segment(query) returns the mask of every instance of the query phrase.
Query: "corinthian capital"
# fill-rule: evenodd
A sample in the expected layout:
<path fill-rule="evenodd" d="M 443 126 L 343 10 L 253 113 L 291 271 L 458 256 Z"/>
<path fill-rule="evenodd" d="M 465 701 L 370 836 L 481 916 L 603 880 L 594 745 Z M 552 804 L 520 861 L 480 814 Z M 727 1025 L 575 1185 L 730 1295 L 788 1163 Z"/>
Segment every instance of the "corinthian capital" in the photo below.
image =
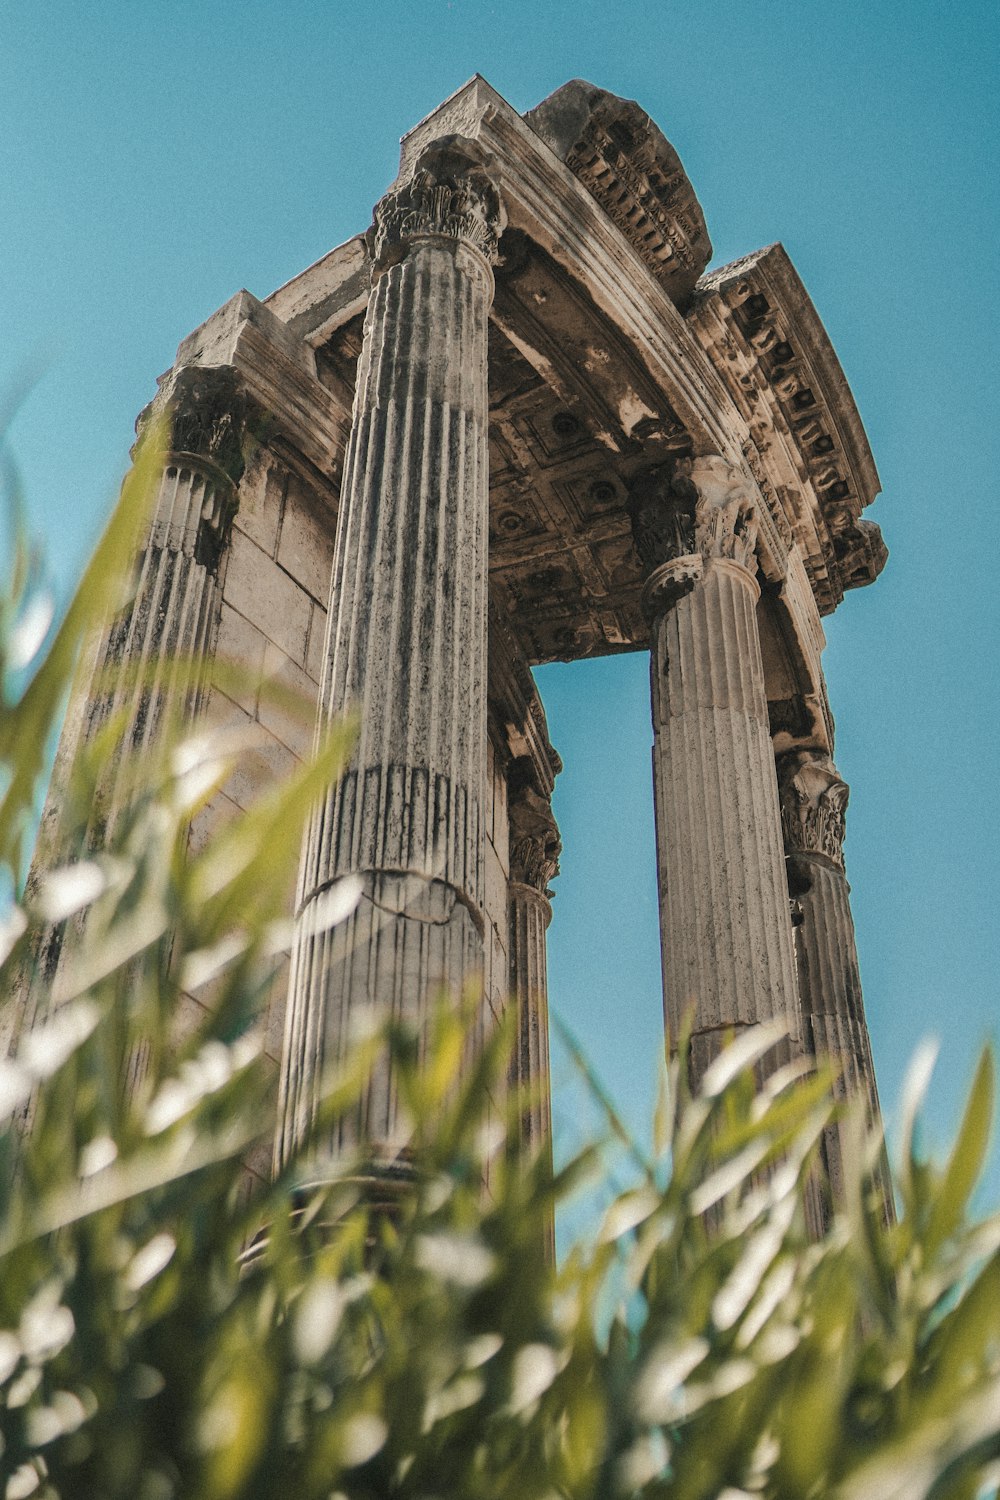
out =
<path fill-rule="evenodd" d="M 717 455 L 696 458 L 684 457 L 645 472 L 631 486 L 629 505 L 635 547 L 646 568 L 651 570 L 681 558 L 726 557 L 752 568 L 757 535 L 757 510 L 760 498 L 752 478 L 737 465 Z"/>
<path fill-rule="evenodd" d="M 692 463 L 691 478 L 698 494 L 695 510 L 695 545 L 703 556 L 729 558 L 752 570 L 758 529 L 757 514 L 759 495 L 751 478 L 737 465 L 718 455 L 696 458 Z"/>
<path fill-rule="evenodd" d="M 845 829 L 845 814 L 850 789 L 841 779 L 828 757 L 811 757 L 801 755 L 788 756 L 779 773 L 783 835 L 787 854 L 820 854 L 842 868 L 843 862 L 842 848 Z"/>
<path fill-rule="evenodd" d="M 390 190 L 376 207 L 368 241 L 376 276 L 404 257 L 411 242 L 424 237 L 464 243 L 479 252 L 491 266 L 496 263 L 498 242 L 505 223 L 502 203 L 490 171 L 491 157 L 474 141 L 454 135 L 441 138 L 420 153 L 411 180 Z"/>
<path fill-rule="evenodd" d="M 154 402 L 141 413 L 135 426 L 140 440 L 151 419 L 165 416 L 167 424 L 166 441 L 170 456 L 205 461 L 213 468 L 215 477 L 237 485 L 242 477 L 245 464 L 245 447 L 248 430 L 248 402 L 235 369 L 231 366 L 210 366 L 188 365 L 177 370 L 163 385 Z"/>
<path fill-rule="evenodd" d="M 153 545 L 188 553 L 214 573 L 228 541 L 230 526 L 237 507 L 238 485 L 243 475 L 248 447 L 261 429 L 261 415 L 244 393 L 238 374 L 232 366 L 205 367 L 192 365 L 180 368 L 165 381 L 154 402 L 141 413 L 136 425 L 140 440 L 152 420 L 159 418 L 165 423 L 164 483 L 179 486 L 187 498 L 181 503 L 169 503 L 154 516 L 151 538 Z"/>
<path fill-rule="evenodd" d="M 512 882 L 530 886 L 543 895 L 549 896 L 548 884 L 558 872 L 561 843 L 559 832 L 548 801 L 530 787 L 525 786 L 515 794 L 510 805 L 510 878 Z"/>

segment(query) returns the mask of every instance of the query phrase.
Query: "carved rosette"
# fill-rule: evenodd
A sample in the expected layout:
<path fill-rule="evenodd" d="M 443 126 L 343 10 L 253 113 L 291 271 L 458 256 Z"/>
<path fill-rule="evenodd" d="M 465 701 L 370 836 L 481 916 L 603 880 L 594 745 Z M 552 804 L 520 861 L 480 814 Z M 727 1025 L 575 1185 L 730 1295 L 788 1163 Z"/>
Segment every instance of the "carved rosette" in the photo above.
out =
<path fill-rule="evenodd" d="M 671 607 L 704 576 L 705 563 L 712 558 L 734 562 L 753 576 L 755 571 L 760 495 L 753 478 L 740 467 L 717 454 L 696 458 L 684 457 L 646 472 L 632 486 L 628 505 L 636 551 L 649 573 L 643 596 L 643 607 L 649 619 Z"/>
<path fill-rule="evenodd" d="M 405 257 L 411 241 L 430 238 L 463 244 L 478 252 L 490 267 L 496 264 L 499 240 L 505 221 L 501 200 L 489 170 L 491 158 L 475 142 L 458 136 L 447 136 L 431 145 L 419 156 L 411 180 L 389 191 L 376 207 L 368 237 L 375 277 Z"/>
<path fill-rule="evenodd" d="M 787 854 L 821 855 L 843 869 L 843 842 L 845 830 L 845 815 L 850 788 L 839 778 L 830 760 L 793 757 L 783 770 L 780 781 L 782 828 Z"/>

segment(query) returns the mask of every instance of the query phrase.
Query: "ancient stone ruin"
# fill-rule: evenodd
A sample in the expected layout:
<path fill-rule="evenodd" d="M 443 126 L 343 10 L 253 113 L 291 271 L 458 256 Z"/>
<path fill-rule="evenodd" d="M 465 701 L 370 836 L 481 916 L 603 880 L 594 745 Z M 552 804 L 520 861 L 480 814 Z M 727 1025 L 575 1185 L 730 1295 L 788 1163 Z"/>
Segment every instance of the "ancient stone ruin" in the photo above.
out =
<path fill-rule="evenodd" d="M 483 978 L 480 1035 L 513 1003 L 520 1027 L 513 1080 L 535 1088 L 522 1128 L 526 1145 L 545 1148 L 549 1134 L 545 935 L 561 843 L 549 802 L 560 766 L 530 670 L 534 664 L 636 650 L 649 651 L 665 1017 L 672 1038 L 693 1009 L 692 1072 L 701 1075 L 727 1033 L 775 1019 L 782 1030 L 776 1058 L 831 1057 L 843 1072 L 840 1086 L 878 1110 L 842 855 L 847 788 L 834 768 L 834 728 L 822 671 L 823 617 L 878 574 L 887 556 L 877 526 L 861 518 L 880 482 L 845 376 L 799 276 L 779 243 L 706 275 L 711 249 L 701 208 L 675 152 L 640 106 L 574 80 L 522 118 L 478 76 L 403 137 L 399 176 L 376 206 L 372 225 L 261 301 L 243 290 L 182 343 L 153 406 L 170 421 L 170 446 L 133 612 L 104 643 L 105 661 L 153 660 L 178 647 L 205 661 L 191 710 L 258 727 L 258 748 L 191 830 L 197 842 L 309 748 L 310 737 L 255 692 L 212 680 L 218 659 L 301 686 L 322 725 L 355 704 L 361 732 L 350 770 L 313 818 L 302 855 L 295 948 L 265 1017 L 266 1050 L 279 1074 L 278 1156 L 310 1126 L 320 1066 L 342 1050 L 354 1014 L 372 1002 L 416 1013 L 436 990 Z M 345 1133 L 390 1157 L 400 1137 L 393 1078 L 381 1069 Z M 317 931 L 316 902 L 345 874 L 360 876 L 364 894 L 352 917 L 331 931 Z M 88 731 L 86 685 L 68 718 L 63 755 Z M 824 1142 L 826 1171 L 837 1187 L 841 1145 L 835 1125 Z M 147 701 L 131 737 L 139 747 L 155 718 Z"/>

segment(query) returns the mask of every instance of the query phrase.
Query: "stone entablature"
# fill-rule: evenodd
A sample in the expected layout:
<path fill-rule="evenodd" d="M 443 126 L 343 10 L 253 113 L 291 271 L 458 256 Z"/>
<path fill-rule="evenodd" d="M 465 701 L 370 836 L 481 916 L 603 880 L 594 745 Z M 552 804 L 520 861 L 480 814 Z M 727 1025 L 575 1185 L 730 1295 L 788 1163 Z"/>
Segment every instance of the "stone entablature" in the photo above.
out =
<path fill-rule="evenodd" d="M 765 470 L 770 470 L 793 536 L 799 541 L 820 614 L 831 613 L 847 589 L 871 583 L 884 566 L 886 551 L 878 527 L 860 516 L 881 488 L 868 443 L 842 369 L 813 306 L 782 245 L 774 245 L 701 278 L 688 319 L 725 383 L 748 432 L 747 448 L 756 452 Z"/>
<path fill-rule="evenodd" d="M 573 80 L 525 116 L 526 123 L 553 149 L 617 225 L 675 303 L 682 306 L 688 300 L 712 253 L 702 209 L 675 150 L 641 106 L 580 80 Z"/>
<path fill-rule="evenodd" d="M 255 438 L 281 454 L 286 463 L 301 474 L 304 481 L 328 492 L 330 504 L 335 506 L 350 421 L 350 400 L 344 394 L 329 390 L 318 377 L 315 353 L 264 304 L 243 289 L 180 344 L 174 369 L 162 377 L 162 384 L 177 380 L 179 371 L 187 367 L 229 369 L 238 383 L 240 400 L 250 403 L 257 414 L 254 427 Z"/>
<path fill-rule="evenodd" d="M 438 129 L 461 127 L 504 163 L 505 198 L 510 224 L 500 241 L 490 343 L 491 439 L 491 571 L 497 592 L 531 662 L 641 648 L 648 642 L 641 606 L 642 572 L 633 550 L 625 504 L 628 488 L 640 471 L 684 453 L 717 452 L 751 470 L 765 503 L 758 511 L 758 554 L 765 579 L 782 583 L 794 543 L 802 551 L 815 605 L 793 588 L 784 597 L 812 675 L 804 693 L 816 706 L 810 717 L 830 735 L 815 667 L 821 645 L 816 615 L 829 610 L 845 582 L 831 572 L 835 556 L 821 547 L 823 486 L 802 481 L 802 460 L 790 439 L 753 415 L 744 386 L 720 357 L 702 325 L 715 295 L 711 277 L 704 278 L 686 323 L 666 299 L 640 313 L 629 305 L 644 288 L 634 269 L 614 268 L 615 296 L 593 277 L 619 231 L 594 202 L 577 204 L 577 220 L 566 214 L 568 183 L 554 174 L 560 164 L 539 151 L 535 136 L 482 80 L 476 79 L 404 139 L 403 160 L 413 166 Z M 327 382 L 349 404 L 360 335 L 367 254 L 361 239 L 348 242 L 268 299 L 306 339 Z M 853 404 L 828 344 L 821 360 L 832 400 Z M 878 554 L 877 540 L 866 524 L 855 533 Z M 878 488 L 869 460 L 865 504 Z M 670 350 L 656 346 L 659 329 L 669 333 Z M 809 348 L 826 340 L 810 329 Z M 840 420 L 853 431 L 857 413 Z M 799 299 L 818 326 L 804 292 Z"/>

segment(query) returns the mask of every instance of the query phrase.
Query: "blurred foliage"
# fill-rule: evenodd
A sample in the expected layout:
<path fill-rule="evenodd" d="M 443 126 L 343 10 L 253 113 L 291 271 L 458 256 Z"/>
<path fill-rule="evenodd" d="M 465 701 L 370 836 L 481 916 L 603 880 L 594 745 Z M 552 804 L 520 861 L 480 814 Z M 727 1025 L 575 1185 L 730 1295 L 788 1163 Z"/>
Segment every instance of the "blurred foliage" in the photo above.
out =
<path fill-rule="evenodd" d="M 374 1210 L 362 1162 L 300 1153 L 268 1186 L 247 1178 L 240 1158 L 271 1131 L 269 1088 L 252 1027 L 289 932 L 282 905 L 308 807 L 348 753 L 346 732 L 196 855 L 188 851 L 188 822 L 230 772 L 237 751 L 209 733 L 168 726 L 135 780 L 110 845 L 44 874 L 14 899 L 50 744 L 81 644 L 120 599 L 158 456 L 146 453 L 58 631 L 33 558 L 18 539 L 1 607 L 0 864 L 8 872 L 0 918 L 0 954 L 8 1009 L 22 1003 L 25 973 L 53 923 L 68 931 L 55 993 L 0 1075 L 0 1496 L 113 1500 L 444 1497 L 480 1500 L 604 1497 L 965 1500 L 996 1491 L 1000 1458 L 1000 1216 L 974 1223 L 968 1207 L 992 1118 L 993 1064 L 984 1054 L 950 1160 L 941 1169 L 920 1158 L 912 1129 L 928 1067 L 918 1058 L 906 1110 L 897 1225 L 885 1226 L 873 1180 L 879 1143 L 859 1139 L 845 1207 L 821 1244 L 807 1241 L 801 1202 L 828 1108 L 828 1081 L 785 1070 L 755 1092 L 753 1066 L 774 1038 L 764 1031 L 724 1052 L 692 1099 L 676 1062 L 666 1070 L 651 1159 L 630 1142 L 636 1178 L 557 1270 L 545 1253 L 552 1212 L 605 1160 L 596 1145 L 552 1177 L 543 1160 L 516 1163 L 489 1125 L 487 1101 L 503 1080 L 510 1037 L 498 1031 L 470 1076 L 462 1076 L 464 1009 L 440 1005 L 421 1041 L 402 1023 L 374 1030 L 326 1086 L 316 1140 L 356 1097 L 379 1047 L 390 1047 L 413 1133 L 391 1212 Z M 63 814 L 80 835 L 102 776 L 103 741 L 80 757 Z M 212 1006 L 180 1041 L 175 1020 L 186 987 L 210 985 Z M 623 1133 L 608 1106 L 608 1137 Z"/>

